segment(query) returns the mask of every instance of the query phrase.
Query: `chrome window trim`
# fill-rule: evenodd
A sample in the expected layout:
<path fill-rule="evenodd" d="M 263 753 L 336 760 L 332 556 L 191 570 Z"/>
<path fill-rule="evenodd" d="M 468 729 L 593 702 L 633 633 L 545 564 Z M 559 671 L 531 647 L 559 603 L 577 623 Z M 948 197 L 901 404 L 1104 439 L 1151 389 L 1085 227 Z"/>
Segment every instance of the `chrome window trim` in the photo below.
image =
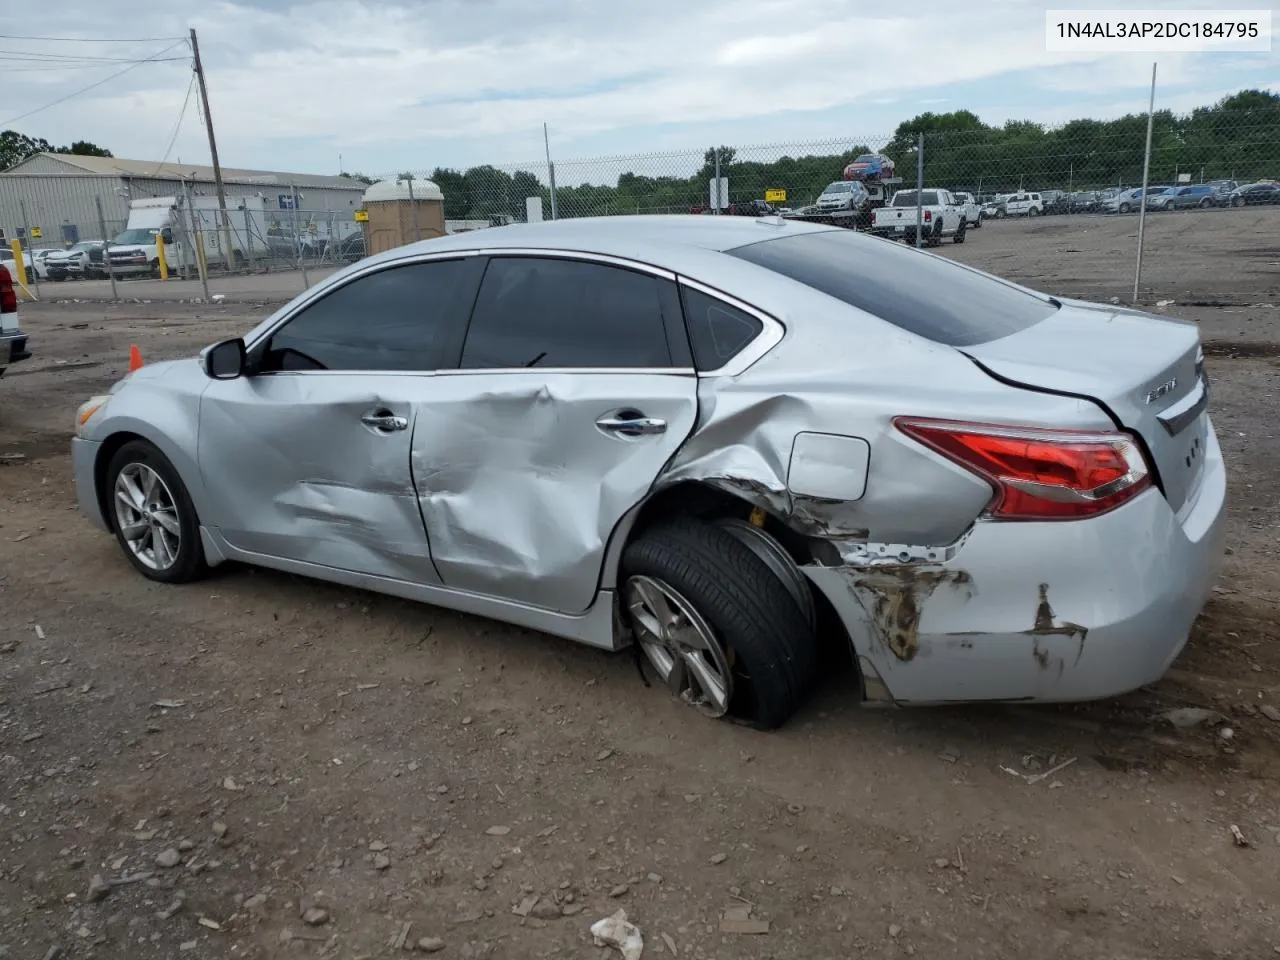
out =
<path fill-rule="evenodd" d="M 277 331 L 322 297 L 360 279 L 383 270 L 420 263 L 480 256 L 495 257 L 515 256 L 583 260 L 630 269 L 686 286 L 755 317 L 762 322 L 762 331 L 730 360 L 715 370 L 699 371 L 691 367 L 538 367 L 456 369 L 450 368 L 416 371 L 362 370 L 266 371 L 260 376 L 337 375 L 446 376 L 529 372 L 599 374 L 607 373 L 660 374 L 706 377 L 732 377 L 742 374 L 775 347 L 785 336 L 786 327 L 770 314 L 716 288 L 652 264 L 613 255 L 561 248 L 503 247 L 482 249 L 476 248 L 418 253 L 369 265 L 348 275 L 341 283 L 310 289 L 289 312 L 252 340 L 246 342 L 246 349 L 252 349 L 267 340 Z"/>
<path fill-rule="evenodd" d="M 781 322 L 769 314 L 741 300 L 715 288 L 687 277 L 679 276 L 679 284 L 718 300 L 758 319 L 762 324 L 762 331 L 741 350 L 722 366 L 713 370 L 697 372 L 700 378 L 739 376 L 770 352 L 784 337 L 786 329 Z"/>

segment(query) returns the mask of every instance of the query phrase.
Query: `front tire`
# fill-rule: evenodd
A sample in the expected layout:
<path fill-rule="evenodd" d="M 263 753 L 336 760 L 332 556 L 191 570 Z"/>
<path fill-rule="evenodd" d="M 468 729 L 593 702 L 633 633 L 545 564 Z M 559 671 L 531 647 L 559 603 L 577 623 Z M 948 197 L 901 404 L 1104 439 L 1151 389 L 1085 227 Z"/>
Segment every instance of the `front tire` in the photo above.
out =
<path fill-rule="evenodd" d="M 166 457 L 152 444 L 139 440 L 124 444 L 113 456 L 106 471 L 104 496 L 108 520 L 126 557 L 138 572 L 149 579 L 166 583 L 185 583 L 202 577 L 207 571 L 196 510 L 178 473 Z"/>
<path fill-rule="evenodd" d="M 967 223 L 962 217 L 962 219 L 952 239 L 954 244 L 959 244 L 964 242 L 967 228 Z"/>
<path fill-rule="evenodd" d="M 1132 207 L 1127 203 L 1121 203 L 1118 208 L 1118 212 L 1122 214 L 1126 214 L 1130 212 Z"/>
<path fill-rule="evenodd" d="M 793 714 L 814 682 L 817 670 L 817 645 L 811 621 L 795 595 L 762 558 L 727 528 L 682 518 L 648 530 L 626 547 L 622 560 L 622 598 L 642 652 L 668 688 L 708 717 L 733 717 L 761 729 L 776 729 Z"/>

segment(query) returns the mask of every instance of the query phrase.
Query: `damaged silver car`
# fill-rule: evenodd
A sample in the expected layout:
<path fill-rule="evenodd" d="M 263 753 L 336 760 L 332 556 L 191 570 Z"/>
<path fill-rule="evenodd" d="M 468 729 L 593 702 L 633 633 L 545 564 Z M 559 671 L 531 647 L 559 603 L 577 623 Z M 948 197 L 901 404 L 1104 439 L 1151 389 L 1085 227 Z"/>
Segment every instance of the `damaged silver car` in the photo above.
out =
<path fill-rule="evenodd" d="M 649 671 L 699 712 L 776 728 L 801 704 L 819 672 L 819 640 L 834 635 L 852 654 L 866 699 L 908 703 L 1081 700 L 1122 693 L 1159 678 L 1179 652 L 1211 587 L 1223 548 L 1225 466 L 1207 410 L 1208 390 L 1196 326 L 1115 307 L 1056 299 L 929 254 L 837 228 L 732 217 L 620 217 L 510 226 L 412 244 L 359 262 L 318 283 L 244 336 L 209 347 L 197 358 L 145 365 L 79 410 L 72 454 L 80 506 L 146 578 L 183 582 L 232 559 L 482 615 L 615 651 L 634 643 Z"/>

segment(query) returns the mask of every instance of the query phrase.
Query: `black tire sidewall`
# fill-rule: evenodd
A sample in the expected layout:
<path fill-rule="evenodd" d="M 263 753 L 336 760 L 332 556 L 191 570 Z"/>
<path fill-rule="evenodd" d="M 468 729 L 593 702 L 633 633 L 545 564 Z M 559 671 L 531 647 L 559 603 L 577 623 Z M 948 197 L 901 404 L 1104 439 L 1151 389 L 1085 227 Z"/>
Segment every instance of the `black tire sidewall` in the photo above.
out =
<path fill-rule="evenodd" d="M 731 716 L 762 729 L 775 729 L 789 718 L 813 684 L 817 671 L 817 643 L 807 618 L 788 589 L 746 545 L 721 528 L 701 521 L 686 519 L 665 523 L 647 531 L 625 548 L 620 575 L 620 587 L 632 575 L 645 575 L 664 582 L 683 596 L 732 651 L 743 672 L 734 668 L 735 690 L 730 706 Z"/>
<path fill-rule="evenodd" d="M 198 516 L 184 484 L 171 463 L 158 448 L 143 439 L 125 443 L 112 457 L 106 472 L 104 498 L 108 507 L 106 519 L 123 552 L 133 567 L 149 579 L 167 583 L 182 583 L 199 578 L 206 570 Z M 131 463 L 140 463 L 154 469 L 168 487 L 174 499 L 180 526 L 180 540 L 178 556 L 174 564 L 164 570 L 154 570 L 141 563 L 130 548 L 119 527 L 114 502 L 116 480 L 122 469 Z"/>

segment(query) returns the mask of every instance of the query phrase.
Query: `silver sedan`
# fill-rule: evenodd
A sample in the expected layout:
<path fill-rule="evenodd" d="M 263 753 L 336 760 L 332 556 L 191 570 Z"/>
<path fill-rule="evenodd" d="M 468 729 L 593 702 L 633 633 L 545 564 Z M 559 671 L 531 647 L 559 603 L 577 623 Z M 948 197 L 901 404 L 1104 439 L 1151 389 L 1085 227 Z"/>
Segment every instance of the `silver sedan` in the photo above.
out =
<path fill-rule="evenodd" d="M 866 699 L 910 704 L 961 701 L 1069 701 L 1119 694 L 1157 679 L 1179 653 L 1211 588 L 1223 549 L 1225 470 L 1211 420 L 1197 327 L 1116 307 L 1055 299 L 929 254 L 844 230 L 778 220 L 696 216 L 585 219 L 498 228 L 413 244 L 356 263 L 315 286 L 244 335 L 182 360 L 145 365 L 79 409 L 73 453 L 80 508 L 116 537 L 129 563 L 153 581 L 184 582 L 233 559 L 494 618 L 614 651 L 635 643 L 652 675 L 699 712 L 775 728 L 793 714 L 818 675 L 824 633 L 851 651 Z"/>

